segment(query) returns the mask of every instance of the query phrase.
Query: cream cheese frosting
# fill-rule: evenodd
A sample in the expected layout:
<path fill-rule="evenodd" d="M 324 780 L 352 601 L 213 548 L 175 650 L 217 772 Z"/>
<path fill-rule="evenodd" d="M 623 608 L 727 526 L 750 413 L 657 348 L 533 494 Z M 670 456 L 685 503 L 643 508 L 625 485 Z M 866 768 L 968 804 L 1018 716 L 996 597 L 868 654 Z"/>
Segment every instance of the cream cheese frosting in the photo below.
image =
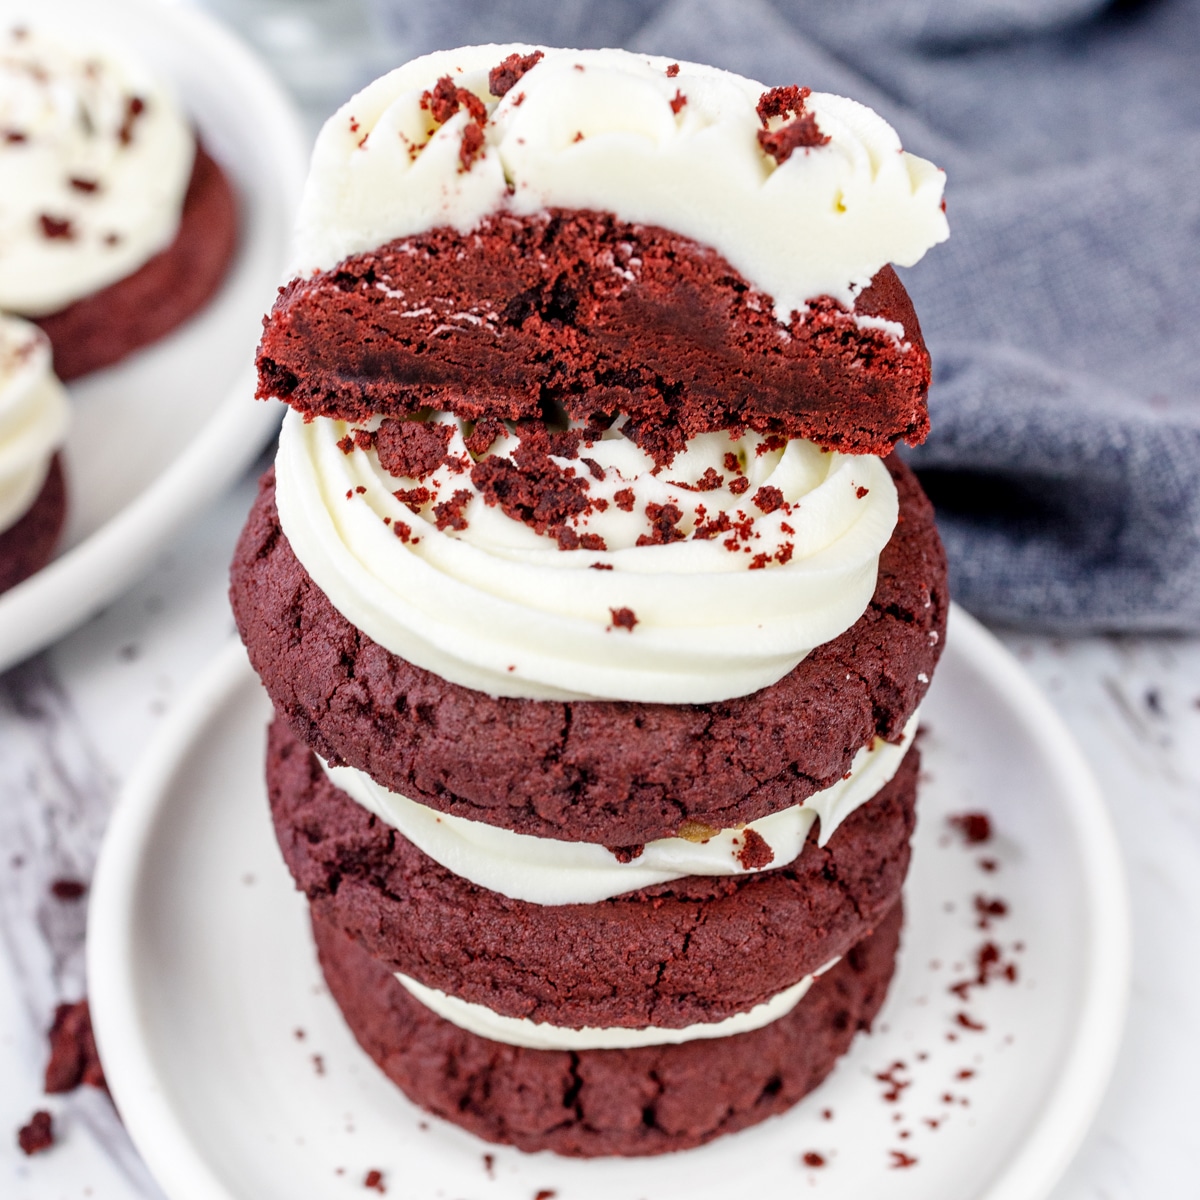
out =
<path fill-rule="evenodd" d="M 875 588 L 879 554 L 897 522 L 896 489 L 881 459 L 825 452 L 811 443 L 721 432 L 696 436 L 668 467 L 659 468 L 615 427 L 579 451 L 579 459 L 552 459 L 580 483 L 591 507 L 574 518 L 579 547 L 570 549 L 491 504 L 475 485 L 464 425 L 445 413 L 430 419 L 451 426 L 446 462 L 423 480 L 387 474 L 374 447 L 357 443 L 351 425 L 288 410 L 275 463 L 280 523 L 298 559 L 341 615 L 382 647 L 452 682 L 500 697 L 614 699 L 662 703 L 703 703 L 748 694 L 782 679 L 809 651 L 843 633 L 864 613 Z M 639 545 L 670 505 L 672 542 Z M 480 457 L 504 456 L 511 446 L 511 431 Z"/>
<path fill-rule="evenodd" d="M 175 236 L 195 154 L 195 142 L 187 122 L 169 90 L 126 51 L 96 40 L 82 40 L 69 30 L 18 26 L 0 29 L 0 309 L 28 316 L 47 315 L 128 275 L 169 244 Z"/>
<path fill-rule="evenodd" d="M 71 412 L 65 390 L 52 371 L 51 349 L 45 335 L 35 326 L 19 318 L 0 314 L 0 533 L 14 525 L 30 508 L 44 484 L 54 454 L 65 438 Z"/>
<path fill-rule="evenodd" d="M 298 222 L 295 274 L 328 270 L 348 256 L 443 225 L 466 233 L 490 213 L 532 214 L 551 207 L 607 211 L 628 222 L 661 226 L 717 251 L 755 287 L 771 298 L 782 323 L 816 297 L 831 296 L 847 307 L 886 263 L 909 266 L 949 234 L 942 206 L 944 174 L 927 161 L 904 151 L 893 128 L 873 111 L 842 96 L 813 92 L 804 105 L 826 143 L 802 147 L 778 161 L 758 141 L 764 125 L 756 110 L 764 85 L 715 68 L 618 50 L 569 50 L 493 44 L 439 52 L 412 61 L 368 85 L 329 119 L 318 137 Z M 447 75 L 487 112 L 473 157 L 464 147 L 474 118 L 464 105 L 439 124 L 427 95 Z M 501 100 L 489 92 L 489 72 L 509 54 L 542 54 Z M 766 124 L 775 131 L 786 117 L 771 116 Z"/>
<path fill-rule="evenodd" d="M 728 1037 L 762 1028 L 784 1017 L 793 1010 L 819 976 L 831 969 L 840 960 L 835 958 L 815 972 L 748 1011 L 709 1023 L 697 1023 L 682 1027 L 649 1026 L 637 1028 L 613 1027 L 567 1027 L 499 1014 L 483 1005 L 466 1001 L 422 984 L 401 973 L 395 973 L 397 979 L 415 998 L 440 1017 L 477 1036 L 514 1046 L 544 1050 L 618 1049 L 683 1043 L 697 1040 Z"/>
<path fill-rule="evenodd" d="M 845 818 L 869 801 L 895 774 L 916 733 L 918 718 L 913 714 L 899 743 L 876 742 L 858 751 L 846 776 L 798 805 L 734 829 L 698 831 L 647 843 L 636 858 L 623 862 L 602 845 L 523 835 L 492 825 L 436 811 L 383 787 L 357 768 L 323 765 L 330 780 L 360 805 L 392 827 L 443 867 L 479 886 L 511 898 L 542 905 L 592 903 L 690 875 L 739 876 L 782 867 L 799 857 L 814 821 L 820 821 L 819 845 L 824 846 Z M 769 862 L 745 855 L 753 834 L 772 852 Z"/>

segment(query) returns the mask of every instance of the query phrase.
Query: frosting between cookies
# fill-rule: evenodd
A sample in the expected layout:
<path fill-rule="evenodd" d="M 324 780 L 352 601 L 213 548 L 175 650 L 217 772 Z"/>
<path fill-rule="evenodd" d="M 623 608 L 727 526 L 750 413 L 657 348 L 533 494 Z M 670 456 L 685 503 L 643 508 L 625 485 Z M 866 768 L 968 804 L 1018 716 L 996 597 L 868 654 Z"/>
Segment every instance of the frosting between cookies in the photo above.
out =
<path fill-rule="evenodd" d="M 649 842 L 635 859 L 623 863 L 605 846 L 519 834 L 493 825 L 436 811 L 383 787 L 357 768 L 323 766 L 330 780 L 361 806 L 392 827 L 441 866 L 479 886 L 514 899 L 542 905 L 592 903 L 687 876 L 740 876 L 783 867 L 799 857 L 813 822 L 820 821 L 819 845 L 824 846 L 847 817 L 874 797 L 893 778 L 915 735 L 918 718 L 914 713 L 897 745 L 877 740 L 858 751 L 846 776 L 798 805 L 733 829 L 715 830 L 704 840 L 676 836 Z M 760 837 L 774 856 L 761 866 L 746 865 L 742 858 L 751 842 L 748 832 Z"/>
<path fill-rule="evenodd" d="M 812 650 L 848 630 L 867 608 L 875 586 L 879 555 L 895 527 L 899 507 L 895 487 L 881 459 L 827 452 L 797 439 L 773 450 L 759 435 L 706 434 L 656 476 L 641 453 L 616 430 L 581 453 L 596 460 L 600 480 L 578 460 L 560 460 L 598 487 L 633 491 L 632 513 L 621 514 L 615 504 L 588 518 L 585 532 L 603 530 L 607 550 L 560 549 L 558 542 L 488 504 L 471 483 L 472 460 L 454 417 L 448 462 L 422 481 L 387 475 L 374 448 L 349 448 L 351 426 L 324 417 L 310 420 L 288 410 L 276 460 L 280 523 L 298 559 L 341 615 L 384 648 L 452 682 L 500 697 L 614 699 L 663 703 L 702 703 L 746 695 L 779 680 Z M 680 541 L 636 546 L 637 530 L 647 528 L 647 506 L 673 486 L 681 502 Z M 700 476 L 726 452 L 736 453 L 749 486 L 739 496 L 730 489 L 695 492 L 671 483 Z M 696 504 L 727 513 L 735 532 L 696 537 Z M 450 526 L 435 499 L 419 505 L 396 497 L 436 483 L 441 505 L 461 494 Z"/>
<path fill-rule="evenodd" d="M 542 50 L 543 57 L 499 100 L 489 92 L 488 72 L 512 52 L 527 54 L 538 47 L 494 44 L 443 51 L 418 58 L 368 85 L 329 119 L 318 137 L 298 222 L 295 273 L 326 271 L 350 255 L 443 225 L 467 234 L 486 215 L 503 210 L 524 216 L 552 207 L 612 212 L 623 221 L 660 226 L 716 250 L 755 287 L 772 299 L 781 322 L 819 296 L 832 296 L 847 307 L 885 264 L 911 265 L 949 233 L 941 204 L 945 175 L 928 161 L 903 151 L 895 130 L 869 108 L 841 96 L 812 92 L 806 105 L 829 144 L 797 149 L 779 164 L 758 145 L 762 124 L 755 110 L 764 85 L 714 68 L 617 50 Z M 422 96 L 446 75 L 488 107 L 480 153 L 464 168 L 463 137 L 473 119 L 462 106 L 439 125 Z"/>
<path fill-rule="evenodd" d="M 175 238 L 196 145 L 187 123 L 168 90 L 129 55 L 99 42 L 83 42 L 67 32 L 17 28 L 0 30 L 0 309 L 28 316 L 47 315 L 134 272 Z"/>
<path fill-rule="evenodd" d="M 717 1021 L 679 1027 L 649 1026 L 637 1028 L 615 1027 L 569 1027 L 501 1015 L 483 1005 L 463 1000 L 422 984 L 401 973 L 394 976 L 415 998 L 440 1017 L 473 1034 L 509 1045 L 544 1050 L 616 1049 L 683 1043 L 698 1040 L 728 1037 L 762 1028 L 784 1017 L 793 1010 L 819 976 L 831 969 L 840 959 L 834 958 L 811 975 L 749 1010 Z"/>
<path fill-rule="evenodd" d="M 0 533 L 12 526 L 27 512 L 43 486 L 54 454 L 66 436 L 70 411 L 65 390 L 52 372 L 50 346 L 44 334 L 35 326 L 23 320 L 0 314 Z"/>

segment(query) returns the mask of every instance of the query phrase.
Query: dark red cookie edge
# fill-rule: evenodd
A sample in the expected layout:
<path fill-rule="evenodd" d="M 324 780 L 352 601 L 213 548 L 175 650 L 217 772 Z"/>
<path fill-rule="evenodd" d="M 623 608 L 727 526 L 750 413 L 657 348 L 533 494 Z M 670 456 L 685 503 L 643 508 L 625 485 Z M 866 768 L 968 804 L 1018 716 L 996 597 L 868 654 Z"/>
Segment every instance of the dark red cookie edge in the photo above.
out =
<path fill-rule="evenodd" d="M 872 935 L 855 946 L 839 964 L 819 979 L 791 1013 L 762 1029 L 727 1038 L 622 1050 L 543 1051 L 502 1045 L 460 1029 L 425 1008 L 382 966 L 337 930 L 313 916 L 313 931 L 326 983 L 359 1045 L 415 1104 L 489 1141 L 580 1157 L 653 1155 L 694 1147 L 787 1110 L 824 1080 L 859 1031 L 868 1031 L 888 991 L 903 923 L 901 905 L 897 903 Z"/>
<path fill-rule="evenodd" d="M 60 456 L 54 454 L 46 479 L 32 505 L 18 521 L 0 534 L 0 594 L 33 575 L 51 560 L 65 521 L 67 506 L 67 495 L 64 473 Z"/>
<path fill-rule="evenodd" d="M 137 349 L 159 340 L 201 309 L 214 294 L 227 273 L 236 249 L 238 228 L 237 202 L 230 180 L 198 141 L 195 160 L 184 200 L 179 229 L 172 243 L 129 275 L 49 315 L 33 318 L 51 340 L 56 375 L 66 382 L 119 361 Z"/>
<path fill-rule="evenodd" d="M 258 353 L 259 397 L 278 397 L 304 413 L 361 421 L 377 414 L 402 415 L 429 407 L 467 418 L 539 419 L 560 409 L 576 420 L 605 422 L 625 413 L 628 434 L 657 459 L 668 459 L 695 434 L 732 427 L 807 439 L 845 452 L 887 455 L 901 439 L 915 445 L 926 437 L 930 361 L 911 302 L 891 266 L 880 270 L 849 312 L 831 297 L 818 297 L 781 325 L 769 297 L 756 291 L 715 251 L 659 227 L 621 222 L 610 213 L 553 209 L 526 217 L 492 213 L 467 235 L 444 226 L 349 257 L 331 270 L 292 280 L 281 292 L 266 322 Z M 863 315 L 902 325 L 902 342 L 883 329 L 858 324 Z"/>
<path fill-rule="evenodd" d="M 340 615 L 298 562 L 278 524 L 272 471 L 265 474 L 232 563 L 230 600 L 248 655 L 279 712 L 301 738 L 329 763 L 355 765 L 385 786 L 433 808 L 537 836 L 632 846 L 674 833 L 686 819 L 725 829 L 791 806 L 842 777 L 857 750 L 879 736 L 895 742 L 923 697 L 943 647 L 948 604 L 945 559 L 929 505 L 912 473 L 894 457 L 887 462 L 900 493 L 900 524 L 881 556 L 878 584 L 868 610 L 850 630 L 813 652 L 784 679 L 749 696 L 712 704 L 678 705 L 593 701 L 559 702 L 500 699 L 456 685 L 390 654 Z"/>
<path fill-rule="evenodd" d="M 286 863 L 317 916 L 351 935 L 375 958 L 421 983 L 505 1014 L 573 1026 L 682 1026 L 747 1011 L 814 972 L 861 940 L 897 901 L 907 869 L 919 763 L 918 751 L 911 748 L 893 780 L 843 822 L 825 847 L 818 846 L 816 826 L 795 862 L 751 876 L 682 878 L 592 904 L 542 905 L 512 899 L 474 884 L 440 865 L 333 785 L 309 750 L 277 719 L 268 737 L 267 784 L 276 833 Z"/>

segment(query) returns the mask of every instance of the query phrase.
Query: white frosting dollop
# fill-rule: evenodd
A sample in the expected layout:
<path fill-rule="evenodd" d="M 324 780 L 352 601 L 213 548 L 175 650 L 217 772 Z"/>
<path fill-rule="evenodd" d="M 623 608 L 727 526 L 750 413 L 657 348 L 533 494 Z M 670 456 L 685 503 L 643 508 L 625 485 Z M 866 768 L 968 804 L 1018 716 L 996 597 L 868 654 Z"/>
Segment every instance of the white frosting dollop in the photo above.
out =
<path fill-rule="evenodd" d="M 896 132 L 880 116 L 854 100 L 813 92 L 805 105 L 828 144 L 798 149 L 778 165 L 757 141 L 763 126 L 755 110 L 764 85 L 714 68 L 622 51 L 550 49 L 499 102 L 489 91 L 488 72 L 511 53 L 529 54 L 539 47 L 494 44 L 437 52 L 410 62 L 371 83 L 330 118 L 318 137 L 298 222 L 295 273 L 330 269 L 346 257 L 442 225 L 467 233 L 486 215 L 503 210 L 524 216 L 551 207 L 607 211 L 628 222 L 661 226 L 716 250 L 754 286 L 772 298 L 781 322 L 816 296 L 830 295 L 847 306 L 885 264 L 911 265 L 949 233 L 941 204 L 945 175 L 929 162 L 903 151 Z M 485 104 L 488 113 L 481 150 L 464 170 L 463 135 L 474 118 L 462 105 L 441 125 L 421 97 L 446 75 Z"/>
<path fill-rule="evenodd" d="M 25 320 L 0 314 L 0 533 L 11 527 L 27 512 L 43 486 L 54 454 L 65 438 L 70 418 L 70 408 L 65 390 L 52 371 L 51 349 L 43 332 Z"/>
<path fill-rule="evenodd" d="M 499 1014 L 483 1005 L 463 1000 L 422 984 L 400 972 L 395 977 L 420 1002 L 447 1021 L 478 1036 L 513 1046 L 544 1050 L 616 1049 L 683 1043 L 698 1040 L 728 1037 L 762 1028 L 782 1018 L 793 1010 L 819 976 L 831 969 L 840 959 L 835 958 L 814 973 L 746 1012 L 709 1023 L 699 1023 L 677 1028 L 654 1026 L 636 1028 L 614 1027 L 567 1027 Z"/>
<path fill-rule="evenodd" d="M 0 29 L 0 309 L 35 317 L 49 314 L 132 273 L 175 238 L 196 145 L 187 122 L 167 88 L 124 50 L 93 40 L 82 40 L 69 31 L 18 27 Z"/>
<path fill-rule="evenodd" d="M 845 818 L 873 798 L 895 774 L 916 733 L 917 717 L 914 713 L 897 745 L 879 740 L 857 752 L 847 776 L 798 805 L 736 828 L 710 832 L 712 836 L 670 837 L 647 843 L 638 857 L 623 863 L 605 846 L 524 835 L 492 825 L 436 811 L 383 787 L 357 768 L 324 766 L 329 779 L 360 805 L 392 827 L 443 867 L 479 886 L 511 898 L 541 905 L 592 903 L 687 876 L 738 876 L 784 867 L 800 855 L 813 822 L 821 821 L 818 844 L 824 846 Z M 741 860 L 751 831 L 765 842 L 774 856 L 763 866 L 747 866 Z"/>
<path fill-rule="evenodd" d="M 585 483 L 594 511 L 580 515 L 571 529 L 603 538 L 605 549 L 561 549 L 558 541 L 487 503 L 470 479 L 472 462 L 459 421 L 443 413 L 436 421 L 452 425 L 448 462 L 422 481 L 387 475 L 374 448 L 351 447 L 353 428 L 339 421 L 287 411 L 277 457 L 277 500 L 281 526 L 300 562 L 343 617 L 386 649 L 453 682 L 497 696 L 700 703 L 746 695 L 779 680 L 813 649 L 846 631 L 866 609 L 875 586 L 879 556 L 897 521 L 896 488 L 880 459 L 827 452 L 801 439 L 777 444 L 749 431 L 736 441 L 726 433 L 702 434 L 656 475 L 652 461 L 615 429 L 580 451 L 582 458 L 554 460 Z M 635 544 L 651 527 L 651 504 L 676 507 L 679 539 L 666 544 Z M 633 498 L 627 513 L 615 501 L 622 491 Z M 420 504 L 413 497 L 416 488 L 437 492 Z M 504 438 L 487 453 L 503 456 L 510 441 Z M 447 503 L 459 527 L 445 523 Z M 712 490 L 693 490 L 719 478 Z"/>

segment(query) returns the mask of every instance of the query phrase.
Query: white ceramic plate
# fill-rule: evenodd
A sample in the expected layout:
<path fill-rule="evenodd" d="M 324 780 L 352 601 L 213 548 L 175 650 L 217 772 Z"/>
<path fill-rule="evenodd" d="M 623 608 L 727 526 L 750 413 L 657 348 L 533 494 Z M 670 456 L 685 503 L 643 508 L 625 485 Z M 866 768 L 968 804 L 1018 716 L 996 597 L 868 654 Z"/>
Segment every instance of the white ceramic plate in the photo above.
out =
<path fill-rule="evenodd" d="M 131 46 L 174 85 L 207 146 L 234 182 L 240 203 L 239 251 L 215 300 L 181 328 L 122 363 L 70 385 L 75 419 L 65 451 L 70 513 L 56 559 L 30 579 L 0 596 L 0 670 L 44 647 L 116 597 L 170 541 L 177 530 L 237 478 L 274 433 L 281 409 L 254 400 L 253 350 L 284 268 L 293 217 L 307 165 L 307 140 L 294 107 L 257 58 L 230 33 L 200 12 L 143 0 L 0 0 L 0 22 L 62 20 L 99 28 L 106 37 Z"/>
<path fill-rule="evenodd" d="M 933 1200 L 1040 1200 L 1071 1159 L 1101 1098 L 1119 1042 L 1128 987 L 1130 924 L 1121 862 L 1100 794 L 1063 725 L 1008 653 L 970 617 L 955 611 L 947 651 L 926 705 L 925 779 L 907 902 L 908 922 L 894 988 L 871 1036 L 861 1036 L 826 1084 L 790 1113 L 697 1150 L 653 1160 L 571 1161 L 491 1146 L 410 1106 L 352 1040 L 321 981 L 307 929 L 304 900 L 292 887 L 273 839 L 262 778 L 264 729 L 271 707 L 239 649 L 232 646 L 170 720 L 123 796 L 102 849 L 91 902 L 87 956 L 93 1017 L 112 1092 L 133 1139 L 171 1200 L 264 1200 L 360 1196 L 366 1172 L 379 1169 L 391 1194 L 457 1200 L 467 1196 L 527 1200 L 546 1188 L 566 1200 L 640 1200 L 685 1195 L 694 1200 L 812 1195 Z M 961 999 L 947 987 L 972 973 L 972 955 L 988 939 L 1018 968 L 1015 983 L 1001 978 Z M 989 811 L 997 834 L 984 846 L 967 846 L 946 818 L 968 810 Z M 1003 900 L 1008 911 L 981 930 L 974 897 Z M 819 1154 L 825 1165 L 805 1165 L 804 1154 Z"/>

